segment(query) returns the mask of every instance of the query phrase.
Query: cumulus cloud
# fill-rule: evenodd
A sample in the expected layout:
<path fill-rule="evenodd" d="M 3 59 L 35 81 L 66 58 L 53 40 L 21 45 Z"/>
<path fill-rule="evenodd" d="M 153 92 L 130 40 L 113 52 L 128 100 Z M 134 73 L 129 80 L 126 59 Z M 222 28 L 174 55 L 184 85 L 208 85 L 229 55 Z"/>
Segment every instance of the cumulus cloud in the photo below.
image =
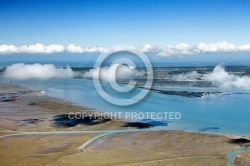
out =
<path fill-rule="evenodd" d="M 74 45 L 75 44 L 69 44 L 67 48 L 66 47 L 67 52 L 72 53 L 80 53 L 78 54 L 84 53 L 84 49 L 82 47 Z"/>
<path fill-rule="evenodd" d="M 239 89 L 250 90 L 250 77 L 248 76 L 241 76 L 234 73 L 227 72 L 224 67 L 225 66 L 219 65 L 215 67 L 212 72 L 205 74 L 201 74 L 196 71 L 189 72 L 189 73 L 175 75 L 171 78 L 174 80 L 179 81 L 206 81 L 210 82 L 215 86 L 222 88 L 228 89 L 235 88 Z"/>
<path fill-rule="evenodd" d="M 7 67 L 3 74 L 5 78 L 18 80 L 35 79 L 41 79 L 46 80 L 44 79 L 59 78 L 72 78 L 77 75 L 69 66 L 66 68 L 56 68 L 54 65 L 50 64 L 30 64 L 32 65 L 21 63 L 17 63 L 19 64 L 14 64 L 10 66 Z"/>
<path fill-rule="evenodd" d="M 67 52 L 70 53 L 82 54 L 83 53 L 107 53 L 112 51 L 111 48 L 100 47 L 96 46 L 88 48 L 83 47 L 79 46 L 77 46 L 74 44 L 69 44 L 66 49 Z"/>
<path fill-rule="evenodd" d="M 34 45 L 23 45 L 19 47 L 17 47 L 13 45 L 0 45 L 0 54 L 17 54 L 21 53 L 36 54 L 51 54 L 64 52 L 65 48 L 63 45 L 52 44 L 47 46 L 44 45 L 40 43 L 38 43 Z"/>
<path fill-rule="evenodd" d="M 50 54 L 63 52 L 65 50 L 64 46 L 60 45 L 53 44 L 46 46 L 45 46 L 42 44 L 38 43 L 38 44 L 26 46 L 27 45 L 24 45 L 20 47 L 19 46 L 19 51 L 22 53 L 41 54 Z"/>
<path fill-rule="evenodd" d="M 223 66 L 219 65 L 215 67 L 212 73 L 208 74 L 205 76 L 205 80 L 210 81 L 214 84 L 223 88 L 237 88 L 241 89 L 250 90 L 250 77 L 246 76 L 240 76 L 233 74 L 229 73 L 225 70 Z"/>
<path fill-rule="evenodd" d="M 239 53 L 250 52 L 250 44 L 249 44 L 238 46 L 234 44 L 229 43 L 225 41 L 221 42 L 215 43 L 201 43 L 197 45 L 193 46 L 183 43 L 176 45 L 171 45 L 164 47 L 162 47 L 158 49 L 159 51 L 158 55 L 161 56 L 166 57 L 176 55 L 182 56 L 183 55 L 192 55 L 204 53 Z"/>
<path fill-rule="evenodd" d="M 165 47 L 160 47 L 156 50 L 158 50 L 158 55 L 160 56 L 164 56 L 168 57 L 166 56 L 181 55 L 190 55 L 194 53 L 193 47 L 192 47 L 189 45 L 185 43 L 181 43 L 181 44 L 176 45 L 172 46 L 174 45 L 169 45 Z"/>
<path fill-rule="evenodd" d="M 149 44 L 144 45 L 142 48 L 141 47 L 139 51 L 145 53 L 149 52 L 154 48 Z"/>
<path fill-rule="evenodd" d="M 106 81 L 113 81 L 113 82 L 117 80 L 133 78 L 134 77 L 144 74 L 144 73 L 139 71 L 133 67 L 132 66 L 128 66 L 121 64 L 120 64 L 116 63 L 118 64 L 113 64 L 109 67 L 103 68 L 92 69 L 84 74 L 84 77 L 89 78 L 98 79 L 98 75 L 100 79 Z"/>
<path fill-rule="evenodd" d="M 102 47 L 98 46 L 90 47 L 86 47 L 78 46 L 74 44 L 70 44 L 65 47 L 62 45 L 53 44 L 46 46 L 40 43 L 33 45 L 23 45 L 19 47 L 12 45 L 0 45 L 0 55 L 25 53 L 32 54 L 47 54 L 62 53 L 64 52 L 74 54 L 100 53 L 111 53 L 117 51 L 123 51 L 124 49 L 128 51 L 134 51 L 142 53 L 153 53 L 160 57 L 178 56 L 193 55 L 197 54 L 208 53 L 243 53 L 250 52 L 250 44 L 241 45 L 237 45 L 233 44 L 223 41 L 224 42 L 212 43 L 200 43 L 196 45 L 190 45 L 185 43 L 181 43 L 176 45 L 158 46 L 152 46 L 149 44 L 147 44 L 142 47 L 132 47 L 134 46 L 124 48 L 120 46 L 112 47 Z"/>
<path fill-rule="evenodd" d="M 0 54 L 13 54 L 18 53 L 18 47 L 17 47 L 13 45 L 9 45 L 3 44 L 5 45 L 0 45 Z"/>

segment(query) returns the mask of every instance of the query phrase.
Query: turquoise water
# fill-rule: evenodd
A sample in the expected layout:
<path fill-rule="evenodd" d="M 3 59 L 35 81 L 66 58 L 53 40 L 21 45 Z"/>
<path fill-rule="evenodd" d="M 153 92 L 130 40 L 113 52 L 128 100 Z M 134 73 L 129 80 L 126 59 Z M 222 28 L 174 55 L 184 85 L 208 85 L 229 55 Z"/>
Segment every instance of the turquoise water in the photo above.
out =
<path fill-rule="evenodd" d="M 234 162 L 236 157 L 241 153 L 245 151 L 250 149 L 250 146 L 245 146 L 243 147 L 242 147 L 226 155 L 228 162 L 227 161 L 227 166 L 234 166 Z"/>
<path fill-rule="evenodd" d="M 168 129 L 173 129 L 198 132 L 225 134 L 232 134 L 250 136 L 250 125 L 249 121 L 250 109 L 250 95 L 247 93 L 240 93 L 235 90 L 226 91 L 228 95 L 212 95 L 196 98 L 191 98 L 174 95 L 169 95 L 151 92 L 143 100 L 136 104 L 129 106 L 117 106 L 109 103 L 102 99 L 96 91 L 92 81 L 93 80 L 81 78 L 82 79 L 60 79 L 38 80 L 33 80 L 13 81 L 13 83 L 21 84 L 37 90 L 44 90 L 49 95 L 60 98 L 85 106 L 96 109 L 97 111 L 112 112 L 124 112 L 128 111 L 143 112 L 180 112 L 182 116 L 180 120 L 168 120 L 164 119 L 154 120 L 137 120 L 140 121 L 146 121 L 155 124 L 159 124 Z M 220 88 L 210 87 L 193 87 L 158 85 L 153 88 L 179 91 L 184 90 L 195 91 L 220 91 Z M 109 87 L 109 85 L 104 83 L 103 87 L 107 87 L 109 93 L 114 95 L 118 94 Z M 128 98 L 131 93 L 120 97 Z M 140 87 L 135 90 L 140 92 Z M 69 113 L 66 109 L 64 113 Z"/>

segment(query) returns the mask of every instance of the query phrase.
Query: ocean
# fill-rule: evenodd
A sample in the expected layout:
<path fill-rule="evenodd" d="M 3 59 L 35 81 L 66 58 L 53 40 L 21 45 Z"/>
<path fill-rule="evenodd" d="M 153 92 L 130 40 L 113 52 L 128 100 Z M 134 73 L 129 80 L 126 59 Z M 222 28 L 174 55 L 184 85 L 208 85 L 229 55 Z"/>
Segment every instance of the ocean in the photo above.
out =
<path fill-rule="evenodd" d="M 44 92 L 48 95 L 63 99 L 82 106 L 86 106 L 97 111 L 106 112 L 145 112 L 178 112 L 182 115 L 180 119 L 127 119 L 132 121 L 147 122 L 162 128 L 172 130 L 180 130 L 194 132 L 237 135 L 246 136 L 250 136 L 250 125 L 249 121 L 250 113 L 250 66 L 211 66 L 195 67 L 189 66 L 184 67 L 178 66 L 179 67 L 155 66 L 153 69 L 154 80 L 153 85 L 149 90 L 147 96 L 140 101 L 132 105 L 126 106 L 121 106 L 112 104 L 103 99 L 98 93 L 95 88 L 91 75 L 92 67 L 88 66 L 71 64 L 70 69 L 76 74 L 73 76 L 64 75 L 64 77 L 57 77 L 41 79 L 25 77 L 22 79 L 15 79 L 7 77 L 5 71 L 7 66 L 2 65 L 0 81 L 5 82 L 11 80 L 12 83 L 23 85 L 35 90 L 40 90 Z M 120 99 L 124 99 L 131 98 L 142 90 L 146 79 L 146 72 L 145 68 L 141 67 L 136 70 L 137 74 L 132 77 L 119 79 L 119 84 L 124 85 L 128 83 L 128 80 L 132 79 L 137 82 L 136 86 L 131 93 L 119 93 L 113 89 L 111 85 L 105 80 L 101 82 L 103 88 L 107 93 Z M 60 70 L 60 74 L 64 73 Z M 66 109 L 64 113 L 68 113 Z M 66 68 L 61 69 L 66 71 Z"/>

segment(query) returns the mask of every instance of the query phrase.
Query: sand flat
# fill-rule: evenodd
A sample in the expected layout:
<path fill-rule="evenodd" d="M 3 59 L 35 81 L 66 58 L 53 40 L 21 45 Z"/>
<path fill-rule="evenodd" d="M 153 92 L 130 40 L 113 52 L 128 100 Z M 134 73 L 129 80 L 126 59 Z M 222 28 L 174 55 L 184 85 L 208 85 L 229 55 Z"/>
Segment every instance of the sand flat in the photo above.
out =
<path fill-rule="evenodd" d="M 47 96 L 37 91 L 32 91 L 26 88 L 11 84 L 0 84 L 0 97 L 4 99 L 7 95 L 8 99 L 0 101 L 0 160 L 2 166 L 17 165 L 23 166 L 32 165 L 58 165 L 62 166 L 73 165 L 87 165 L 131 165 L 135 166 L 148 165 L 178 165 L 182 166 L 227 165 L 226 153 L 227 154 L 241 147 L 250 144 L 240 142 L 236 139 L 235 143 L 230 142 L 231 138 L 218 135 L 161 130 L 157 131 L 138 131 L 142 126 L 151 127 L 146 125 L 134 124 L 129 123 L 122 120 L 116 120 L 112 119 L 108 120 L 90 121 L 70 121 L 67 118 L 67 113 L 77 111 L 84 112 L 95 111 L 92 109 L 78 106 L 69 102 Z M 249 166 L 249 150 L 240 154 L 235 161 L 236 165 Z M 88 143 L 84 147 L 79 149 L 84 143 Z M 120 132 L 110 132 L 111 129 Z"/>
<path fill-rule="evenodd" d="M 176 163 L 187 165 L 200 165 L 205 162 L 211 165 L 225 165 L 227 161 L 225 157 L 226 154 L 238 148 L 238 145 L 230 144 L 227 142 L 229 138 L 221 136 L 201 134 L 197 133 L 190 133 L 175 131 L 149 131 L 145 132 L 121 133 L 108 135 L 97 140 L 88 146 L 80 153 L 69 156 L 61 157 L 60 161 L 69 165 L 79 165 L 83 164 L 88 165 L 162 165 L 170 165 Z"/>
<path fill-rule="evenodd" d="M 235 161 L 235 164 L 236 166 L 247 165 L 245 166 L 250 165 L 250 150 L 248 150 L 244 152 L 240 154 L 239 153 L 239 157 L 238 155 Z"/>
<path fill-rule="evenodd" d="M 56 161 L 59 157 L 77 153 L 76 149 L 79 145 L 95 135 L 96 134 L 66 134 L 68 135 L 62 134 L 54 134 L 49 135 L 15 135 L 2 138 L 0 143 L 0 147 L 1 165 L 44 165 L 53 161 Z"/>

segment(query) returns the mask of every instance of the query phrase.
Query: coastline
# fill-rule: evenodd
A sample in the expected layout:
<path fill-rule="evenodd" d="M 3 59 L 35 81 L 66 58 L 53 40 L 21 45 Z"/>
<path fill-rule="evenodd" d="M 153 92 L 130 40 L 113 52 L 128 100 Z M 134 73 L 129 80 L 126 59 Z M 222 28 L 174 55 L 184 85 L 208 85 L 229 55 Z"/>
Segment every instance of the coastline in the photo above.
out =
<path fill-rule="evenodd" d="M 0 158 L 4 165 L 26 165 L 35 161 L 37 165 L 84 165 L 123 165 L 158 165 L 162 164 L 167 165 L 201 165 L 205 163 L 212 165 L 227 165 L 226 155 L 231 152 L 236 150 L 243 146 L 250 145 L 250 142 L 231 141 L 237 137 L 211 134 L 164 130 L 154 130 L 153 126 L 145 123 L 131 123 L 123 120 L 107 119 L 100 118 L 100 119 L 71 120 L 67 119 L 67 113 L 72 111 L 91 112 L 96 110 L 79 106 L 66 101 L 48 96 L 39 91 L 32 91 L 27 88 L 17 85 L 0 83 L 0 94 L 1 100 L 0 104 L 1 110 L 0 133 L 1 145 Z M 250 165 L 249 150 L 240 154 L 236 159 L 235 165 Z M 88 144 L 83 144 L 92 139 Z"/>

